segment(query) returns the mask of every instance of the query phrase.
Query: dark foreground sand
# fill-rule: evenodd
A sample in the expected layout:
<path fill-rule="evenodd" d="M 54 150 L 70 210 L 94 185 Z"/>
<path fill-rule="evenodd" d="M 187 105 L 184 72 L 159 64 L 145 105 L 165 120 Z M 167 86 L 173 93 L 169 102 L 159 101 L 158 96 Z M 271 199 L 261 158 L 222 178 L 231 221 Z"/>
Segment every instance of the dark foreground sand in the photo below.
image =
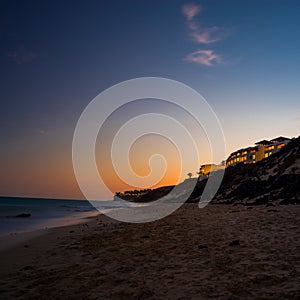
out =
<path fill-rule="evenodd" d="M 111 222 L 104 216 L 98 217 L 87 224 L 83 224 L 50 230 L 46 233 L 9 250 L 0 252 L 1 262 L 0 299 L 7 299 L 282 299 L 300 299 L 300 206 L 257 207 L 210 206 L 200 210 L 195 204 L 186 204 L 174 214 L 162 220 L 146 224 L 130 224 Z M 239 240 L 240 245 L 229 245 L 234 240 Z"/>

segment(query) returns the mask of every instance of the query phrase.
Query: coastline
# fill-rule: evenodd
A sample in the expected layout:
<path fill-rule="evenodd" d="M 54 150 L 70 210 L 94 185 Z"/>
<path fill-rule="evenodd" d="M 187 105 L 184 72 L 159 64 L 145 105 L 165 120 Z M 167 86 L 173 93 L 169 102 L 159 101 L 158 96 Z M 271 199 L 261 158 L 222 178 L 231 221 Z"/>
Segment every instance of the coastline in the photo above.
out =
<path fill-rule="evenodd" d="M 73 224 L 59 226 L 14 234 L 0 237 L 0 254 L 1 260 L 0 277 L 4 276 L 10 273 L 16 272 L 32 262 L 37 254 L 46 252 L 50 249 L 56 248 L 57 242 L 64 239 L 66 244 L 71 243 L 74 236 L 81 237 L 99 227 L 99 224 L 103 224 L 104 229 L 115 222 L 99 212 L 97 215 L 83 218 L 80 221 Z"/>
<path fill-rule="evenodd" d="M 42 223 L 39 224 L 39 228 L 32 230 L 27 230 L 19 232 L 11 232 L 6 234 L 0 235 L 0 251 L 7 250 L 21 243 L 25 243 L 27 241 L 39 236 L 46 234 L 51 231 L 59 228 L 75 226 L 83 223 L 90 222 L 95 218 L 102 214 L 98 210 L 93 212 L 82 213 L 79 215 L 77 214 L 74 216 L 71 215 L 66 218 L 61 218 L 46 220 Z"/>
<path fill-rule="evenodd" d="M 29 299 L 41 297 L 45 299 L 100 299 L 163 299 L 167 296 L 173 299 L 256 299 L 264 298 L 281 299 L 296 299 L 300 296 L 299 283 L 299 229 L 300 207 L 296 205 L 269 207 L 263 206 L 247 207 L 243 206 L 213 205 L 200 209 L 194 204 L 186 204 L 173 214 L 159 221 L 142 224 L 130 224 L 117 222 L 103 215 L 96 216 L 85 223 L 50 229 L 26 242 L 5 251 L 1 251 L 1 289 L 0 298 L 11 299 Z"/>

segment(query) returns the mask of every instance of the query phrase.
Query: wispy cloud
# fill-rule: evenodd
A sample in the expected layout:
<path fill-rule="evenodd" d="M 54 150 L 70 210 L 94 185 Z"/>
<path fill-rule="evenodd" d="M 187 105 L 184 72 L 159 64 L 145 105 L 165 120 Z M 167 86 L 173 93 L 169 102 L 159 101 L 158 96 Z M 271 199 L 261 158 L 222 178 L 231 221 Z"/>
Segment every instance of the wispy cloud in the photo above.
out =
<path fill-rule="evenodd" d="M 213 27 L 193 30 L 190 33 L 191 38 L 196 42 L 200 44 L 209 44 L 217 42 L 223 40 L 229 34 L 228 31 L 217 26 Z"/>
<path fill-rule="evenodd" d="M 200 44 L 206 45 L 215 43 L 224 39 L 230 34 L 229 30 L 219 27 L 220 26 L 205 27 L 195 20 L 198 15 L 202 12 L 203 9 L 201 5 L 187 4 L 182 7 L 182 13 L 186 19 L 188 30 L 188 35 L 195 43 Z M 189 54 L 185 57 L 185 60 L 191 62 L 207 66 L 214 66 L 225 62 L 221 55 L 217 54 L 212 50 L 203 50 L 199 49 L 199 50 Z"/>
<path fill-rule="evenodd" d="M 197 15 L 201 12 L 202 8 L 200 5 L 189 4 L 182 6 L 182 12 L 187 19 L 188 21 L 192 21 L 196 15 Z"/>
<path fill-rule="evenodd" d="M 221 56 L 217 54 L 212 50 L 199 50 L 192 53 L 188 54 L 185 58 L 186 61 L 195 63 L 207 66 L 213 66 L 224 62 Z"/>
<path fill-rule="evenodd" d="M 187 25 L 189 30 L 189 35 L 196 43 L 203 44 L 210 44 L 225 39 L 229 34 L 229 30 L 225 29 L 218 26 L 208 27 L 202 26 L 194 20 L 197 15 L 202 11 L 202 7 L 197 5 L 190 4 L 182 6 L 182 12 L 185 17 L 187 21 Z"/>

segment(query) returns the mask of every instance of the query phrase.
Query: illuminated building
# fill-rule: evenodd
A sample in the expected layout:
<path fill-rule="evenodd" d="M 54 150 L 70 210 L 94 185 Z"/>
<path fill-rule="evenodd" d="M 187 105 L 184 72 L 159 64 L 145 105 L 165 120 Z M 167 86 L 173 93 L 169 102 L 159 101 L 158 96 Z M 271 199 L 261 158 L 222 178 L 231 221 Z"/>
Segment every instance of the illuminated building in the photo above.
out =
<path fill-rule="evenodd" d="M 201 165 L 198 173 L 199 175 L 198 180 L 201 181 L 204 179 L 206 179 L 208 177 L 209 173 L 217 171 L 223 169 L 225 169 L 225 161 L 222 161 L 221 164 L 218 165 L 214 164 L 207 164 Z"/>
<path fill-rule="evenodd" d="M 226 167 L 235 165 L 239 163 L 250 164 L 255 163 L 279 151 L 283 147 L 289 143 L 290 139 L 285 137 L 278 137 L 269 141 L 267 140 L 263 140 L 256 143 L 254 147 L 250 147 L 238 150 L 230 154 L 230 155 L 226 161 Z"/>

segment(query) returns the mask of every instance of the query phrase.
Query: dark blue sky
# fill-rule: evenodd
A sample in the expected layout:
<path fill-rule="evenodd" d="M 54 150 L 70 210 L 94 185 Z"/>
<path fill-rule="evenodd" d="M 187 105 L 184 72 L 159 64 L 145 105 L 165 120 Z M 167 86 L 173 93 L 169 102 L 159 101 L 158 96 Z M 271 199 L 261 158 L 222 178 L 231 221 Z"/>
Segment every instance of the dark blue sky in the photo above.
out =
<path fill-rule="evenodd" d="M 47 169 L 47 163 L 55 165 L 64 157 L 68 162 L 73 131 L 82 110 L 95 96 L 109 86 L 128 79 L 145 76 L 159 76 L 177 80 L 187 84 L 202 94 L 211 105 L 222 122 L 227 143 L 228 153 L 240 147 L 250 145 L 263 138 L 271 138 L 278 135 L 295 136 L 299 134 L 300 114 L 299 84 L 300 72 L 300 2 L 283 0 L 235 1 L 176 1 L 172 0 L 150 1 L 137 0 L 133 1 L 10 1 L 0 1 L 0 77 L 1 119 L 0 124 L 2 177 L 9 173 L 13 174 L 18 167 L 29 168 L 34 176 L 32 181 Z M 1 194 L 35 194 L 32 189 L 23 187 L 12 192 L 12 176 L 2 181 Z M 184 5 L 189 5 L 191 16 L 183 12 Z M 75 195 L 61 189 L 61 196 Z M 49 187 L 45 185 L 45 195 L 49 194 Z M 23 181 L 23 177 L 19 175 L 18 180 Z"/>

